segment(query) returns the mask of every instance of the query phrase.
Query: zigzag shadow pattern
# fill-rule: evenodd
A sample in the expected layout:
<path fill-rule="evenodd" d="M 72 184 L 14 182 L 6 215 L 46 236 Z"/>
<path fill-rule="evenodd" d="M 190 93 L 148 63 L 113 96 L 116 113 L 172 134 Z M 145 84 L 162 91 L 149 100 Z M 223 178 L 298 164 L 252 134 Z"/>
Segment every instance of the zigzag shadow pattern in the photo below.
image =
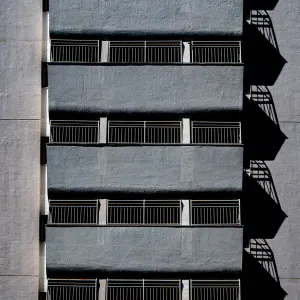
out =
<path fill-rule="evenodd" d="M 266 86 L 251 86 L 250 93 L 244 100 L 244 118 L 243 128 L 244 133 L 245 157 L 250 160 L 274 160 L 281 147 L 287 138 L 280 128 L 274 104 L 273 98 L 269 90 Z"/>
<path fill-rule="evenodd" d="M 245 66 L 245 76 L 249 84 L 254 85 L 274 85 L 286 62 L 282 55 L 280 54 L 276 37 L 271 19 L 266 11 L 255 10 L 251 11 L 250 22 L 245 24 L 244 34 L 245 38 L 244 56 Z"/>
<path fill-rule="evenodd" d="M 245 238 L 274 238 L 279 229 L 287 216 L 286 215 L 281 208 L 273 180 L 269 169 L 263 161 L 251 161 L 250 174 L 244 174 L 244 195 L 242 203 L 242 210 L 244 213 L 242 217 L 245 228 Z"/>

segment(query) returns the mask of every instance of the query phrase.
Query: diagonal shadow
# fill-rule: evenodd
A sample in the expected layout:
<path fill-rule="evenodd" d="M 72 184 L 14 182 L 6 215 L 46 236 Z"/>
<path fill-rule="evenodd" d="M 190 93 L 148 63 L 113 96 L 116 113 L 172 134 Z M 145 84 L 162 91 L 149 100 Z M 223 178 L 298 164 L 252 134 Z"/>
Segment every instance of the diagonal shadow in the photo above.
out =
<path fill-rule="evenodd" d="M 266 11 L 260 10 L 251 11 L 250 23 L 245 23 L 244 37 L 245 35 L 244 46 L 245 76 L 248 83 L 252 85 L 273 85 L 276 81 L 284 66 L 287 61 L 282 56 L 279 51 L 277 40 L 271 19 Z"/>
<path fill-rule="evenodd" d="M 245 237 L 260 238 L 274 238 L 280 227 L 287 216 L 281 208 L 279 200 L 271 174 L 266 164 L 262 161 L 251 161 L 250 172 L 244 174 L 244 194 L 242 204 L 242 211 L 243 213 L 242 218 L 245 229 Z"/>
<path fill-rule="evenodd" d="M 275 262 L 273 253 L 269 246 L 265 240 L 252 240 L 250 243 L 250 248 L 248 251 L 244 251 L 243 273 L 242 282 L 243 286 L 242 293 L 242 299 L 260 300 L 266 299 L 279 300 L 283 300 L 287 294 L 281 287 Z"/>
<path fill-rule="evenodd" d="M 245 97 L 244 104 L 244 111 L 243 109 L 244 116 L 243 131 L 245 150 L 245 157 L 251 160 L 274 160 L 281 147 L 287 138 L 280 128 L 272 96 L 267 87 L 263 86 L 251 86 L 250 94 Z"/>

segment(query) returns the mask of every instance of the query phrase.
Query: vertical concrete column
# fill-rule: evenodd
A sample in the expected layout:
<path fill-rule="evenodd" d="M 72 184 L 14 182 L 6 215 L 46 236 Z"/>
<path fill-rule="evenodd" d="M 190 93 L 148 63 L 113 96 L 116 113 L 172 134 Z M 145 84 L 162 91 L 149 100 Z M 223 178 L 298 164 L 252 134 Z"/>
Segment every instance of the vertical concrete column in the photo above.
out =
<path fill-rule="evenodd" d="M 101 44 L 101 56 L 100 61 L 103 62 L 108 62 L 109 50 L 109 41 L 102 41 Z"/>
<path fill-rule="evenodd" d="M 189 285 L 189 280 L 182 280 L 182 300 L 190 300 L 189 295 L 189 290 L 190 292 Z"/>
<path fill-rule="evenodd" d="M 100 119 L 99 142 L 102 143 L 107 143 L 107 118 L 105 117 L 101 117 Z"/>
<path fill-rule="evenodd" d="M 106 300 L 106 290 L 107 280 L 105 279 L 99 279 L 99 288 L 98 299 L 101 300 Z"/>
<path fill-rule="evenodd" d="M 186 199 L 182 199 L 184 200 L 181 200 L 182 206 L 182 225 L 190 225 L 190 200 Z"/>
<path fill-rule="evenodd" d="M 48 284 L 46 269 L 46 243 L 40 243 L 40 250 L 39 259 L 40 257 L 39 266 L 39 291 L 42 292 L 47 292 Z"/>
<path fill-rule="evenodd" d="M 106 225 L 107 223 L 106 217 L 107 215 L 107 203 L 108 199 L 100 199 L 99 202 L 100 207 L 99 210 L 99 225 Z"/>
<path fill-rule="evenodd" d="M 182 127 L 183 125 L 182 134 L 182 143 L 185 144 L 190 144 L 191 140 L 191 136 L 190 123 L 190 119 L 188 118 L 183 118 L 182 121 Z"/>
<path fill-rule="evenodd" d="M 190 43 L 188 42 L 183 42 L 183 61 L 184 63 L 188 63 L 192 62 L 189 60 L 191 59 L 190 56 Z"/>

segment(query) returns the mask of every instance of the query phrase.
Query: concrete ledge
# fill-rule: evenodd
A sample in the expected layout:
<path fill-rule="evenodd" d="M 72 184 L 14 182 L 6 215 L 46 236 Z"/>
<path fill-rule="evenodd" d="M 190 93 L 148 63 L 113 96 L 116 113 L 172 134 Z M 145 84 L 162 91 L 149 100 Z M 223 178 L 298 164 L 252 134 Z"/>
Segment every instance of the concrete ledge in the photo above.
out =
<path fill-rule="evenodd" d="M 240 192 L 242 188 L 243 166 L 243 147 L 232 147 L 186 146 L 144 146 L 134 147 L 130 146 L 118 147 L 93 147 L 71 146 L 54 146 L 48 145 L 47 150 L 48 178 L 48 191 L 53 193 L 68 192 L 103 193 L 123 192 L 130 193 L 160 193 L 185 192 L 189 193 L 206 192 Z"/>
<path fill-rule="evenodd" d="M 47 227 L 47 272 L 91 272 L 108 273 L 127 272 L 168 273 L 172 274 L 181 273 L 216 273 L 220 272 L 235 273 L 242 271 L 243 228 L 207 228 L 185 227 L 81 227 L 75 228 Z"/>
<path fill-rule="evenodd" d="M 243 103 L 243 74 L 244 68 L 241 64 L 237 66 L 173 65 L 125 65 L 121 66 L 111 65 L 49 65 L 48 69 L 49 93 L 49 107 L 50 113 L 80 113 L 95 114 L 126 113 L 168 113 L 181 114 L 186 113 L 231 112 L 241 112 Z"/>
<path fill-rule="evenodd" d="M 50 24 L 50 32 L 52 35 L 59 34 L 69 35 L 70 34 L 93 35 L 161 35 L 201 35 L 205 34 L 228 35 L 241 35 L 243 28 L 243 1 L 239 0 L 206 0 L 202 1 L 194 0 L 188 0 L 184 1 L 178 0 L 154 0 L 150 1 L 144 0 L 90 0 L 85 4 L 80 0 L 49 0 Z"/>

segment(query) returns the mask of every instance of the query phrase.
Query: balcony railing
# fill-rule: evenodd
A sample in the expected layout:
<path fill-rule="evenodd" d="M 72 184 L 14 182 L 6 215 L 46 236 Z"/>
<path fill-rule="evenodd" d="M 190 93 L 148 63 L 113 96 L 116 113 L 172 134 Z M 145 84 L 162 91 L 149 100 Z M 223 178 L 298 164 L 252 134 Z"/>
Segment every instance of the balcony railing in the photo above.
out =
<path fill-rule="evenodd" d="M 113 143 L 144 144 L 177 144 L 181 143 L 182 131 L 182 121 L 108 121 L 108 143 Z"/>
<path fill-rule="evenodd" d="M 108 200 L 107 217 L 107 224 L 121 224 L 125 225 L 138 224 L 149 224 L 164 225 L 181 224 L 181 200 L 131 200 Z"/>
<path fill-rule="evenodd" d="M 145 199 L 141 200 L 107 200 L 106 215 L 106 225 L 120 225 L 124 226 L 129 225 L 157 225 L 161 226 L 168 225 L 178 225 L 182 224 L 182 205 L 181 200 L 154 200 Z M 190 225 L 209 226 L 238 226 L 241 224 L 240 213 L 240 200 L 190 200 L 190 208 L 189 212 Z M 84 224 L 99 225 L 99 213 L 100 207 L 99 200 L 49 200 L 49 224 Z"/>
<path fill-rule="evenodd" d="M 53 121 L 50 121 L 50 143 L 69 143 L 82 144 L 99 143 L 99 134 L 100 130 L 99 125 L 99 121 L 74 121 L 57 120 Z"/>
<path fill-rule="evenodd" d="M 191 129 L 192 133 L 191 138 L 192 138 L 191 142 L 198 144 L 241 144 L 241 123 L 237 122 L 232 123 L 224 122 L 207 122 L 191 121 Z"/>
<path fill-rule="evenodd" d="M 179 279 L 169 280 L 133 279 L 106 279 L 105 296 L 106 300 L 182 300 L 182 281 Z M 101 290 L 101 279 L 98 284 L 98 279 L 48 279 L 48 285 L 47 300 L 101 300 L 98 294 L 99 286 Z M 240 300 L 240 280 L 190 280 L 190 300 Z"/>
<path fill-rule="evenodd" d="M 89 63 L 93 63 L 100 62 L 100 45 L 99 47 L 100 41 L 98 40 L 69 40 L 51 39 L 51 56 L 50 58 L 52 62 L 72 62 Z"/>
<path fill-rule="evenodd" d="M 182 63 L 184 54 L 189 57 L 190 63 L 205 64 L 237 64 L 242 62 L 241 53 L 241 41 L 189 41 L 191 48 L 187 55 L 185 51 L 189 51 L 188 48 L 184 48 L 182 40 L 173 40 L 143 41 L 139 40 L 127 41 L 108 41 L 108 50 L 106 55 L 101 58 L 101 45 L 102 41 L 98 40 L 81 40 L 59 39 L 53 39 L 51 42 L 51 62 L 61 62 L 94 63 L 98 63 L 102 61 L 113 63 L 128 63 L 132 64 L 139 63 L 149 64 L 154 63 Z"/>
<path fill-rule="evenodd" d="M 190 217 L 191 215 L 191 224 L 194 225 L 241 225 L 240 214 L 240 200 L 191 200 L 190 208 L 191 210 Z"/>
<path fill-rule="evenodd" d="M 240 284 L 239 280 L 216 280 L 218 281 L 210 280 L 191 280 L 190 287 L 191 292 L 190 299 L 191 300 L 240 300 Z"/>
<path fill-rule="evenodd" d="M 231 63 L 229 64 L 236 63 L 242 63 L 241 54 L 241 42 L 237 41 L 227 42 L 229 41 L 192 41 L 191 44 L 191 62 L 196 63 L 204 64 L 209 63 L 218 64 Z"/>
<path fill-rule="evenodd" d="M 181 300 L 181 280 L 117 280 L 113 280 L 107 279 L 107 300 L 166 300 Z"/>
<path fill-rule="evenodd" d="M 182 62 L 182 41 L 110 41 L 109 44 L 109 54 L 108 61 L 114 63 L 171 63 Z"/>
<path fill-rule="evenodd" d="M 58 224 L 98 224 L 99 201 L 95 200 L 49 200 L 49 223 Z"/>
<path fill-rule="evenodd" d="M 98 300 L 97 283 L 97 279 L 90 279 L 92 280 L 86 279 L 48 279 L 48 285 L 47 300 Z"/>

